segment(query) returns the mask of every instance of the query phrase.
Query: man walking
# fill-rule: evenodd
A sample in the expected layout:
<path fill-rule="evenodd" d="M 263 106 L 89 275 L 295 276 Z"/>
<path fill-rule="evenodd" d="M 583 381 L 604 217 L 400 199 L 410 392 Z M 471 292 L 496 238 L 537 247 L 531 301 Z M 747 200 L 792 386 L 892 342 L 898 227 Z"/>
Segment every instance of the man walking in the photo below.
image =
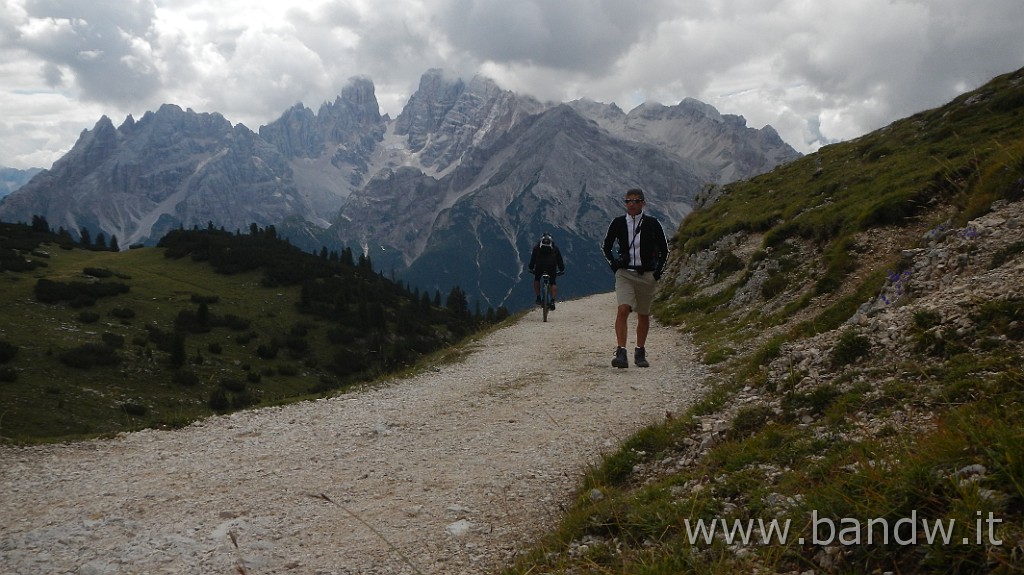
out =
<path fill-rule="evenodd" d="M 656 281 L 660 279 L 667 259 L 668 249 L 665 233 L 660 222 L 654 217 L 644 213 L 645 196 L 641 188 L 627 190 L 624 201 L 626 213 L 613 219 L 608 229 L 603 246 L 604 255 L 615 275 L 615 290 L 618 307 L 615 321 L 616 351 L 611 365 L 617 368 L 628 368 L 627 347 L 627 322 L 631 312 L 637 312 L 636 343 L 634 354 L 634 364 L 639 367 L 650 367 L 646 357 L 645 345 L 650 323 L 650 310 L 655 290 Z M 617 254 L 613 253 L 614 244 L 618 244 Z"/>

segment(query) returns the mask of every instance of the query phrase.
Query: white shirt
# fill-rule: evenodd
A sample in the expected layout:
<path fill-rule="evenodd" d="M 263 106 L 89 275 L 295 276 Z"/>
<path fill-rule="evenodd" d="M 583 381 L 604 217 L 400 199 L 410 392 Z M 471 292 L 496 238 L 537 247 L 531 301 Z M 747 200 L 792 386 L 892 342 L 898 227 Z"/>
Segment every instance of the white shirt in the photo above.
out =
<path fill-rule="evenodd" d="M 644 215 L 642 212 L 635 216 L 626 215 L 627 233 L 627 238 L 630 242 L 628 247 L 629 261 L 630 268 L 642 268 L 640 252 L 640 238 L 641 226 Z"/>

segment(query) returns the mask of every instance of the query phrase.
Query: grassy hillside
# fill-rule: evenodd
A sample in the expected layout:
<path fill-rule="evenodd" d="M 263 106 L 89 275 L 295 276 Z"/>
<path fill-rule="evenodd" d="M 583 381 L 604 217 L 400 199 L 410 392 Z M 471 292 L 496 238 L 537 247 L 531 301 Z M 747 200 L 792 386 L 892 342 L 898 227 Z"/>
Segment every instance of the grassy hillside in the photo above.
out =
<path fill-rule="evenodd" d="M 305 254 L 273 238 L 250 243 L 249 237 L 211 231 L 187 232 L 168 248 L 145 248 L 119 252 L 74 248 L 66 238 L 29 232 L 26 226 L 4 224 L 0 234 L 3 252 L 0 279 L 0 441 L 28 442 L 90 437 L 148 427 L 176 427 L 215 413 L 323 396 L 414 363 L 419 357 L 450 345 L 488 322 L 448 303 L 410 291 L 374 273 L 366 262 L 340 262 Z"/>
<path fill-rule="evenodd" d="M 636 435 L 589 474 L 563 524 L 508 573 L 645 573 L 1021 573 L 1024 563 L 1024 292 L 1024 70 L 1002 76 L 938 109 L 922 112 L 855 140 L 830 146 L 760 177 L 716 190 L 681 225 L 656 307 L 656 317 L 692 334 L 716 373 L 703 400 L 691 410 Z"/>

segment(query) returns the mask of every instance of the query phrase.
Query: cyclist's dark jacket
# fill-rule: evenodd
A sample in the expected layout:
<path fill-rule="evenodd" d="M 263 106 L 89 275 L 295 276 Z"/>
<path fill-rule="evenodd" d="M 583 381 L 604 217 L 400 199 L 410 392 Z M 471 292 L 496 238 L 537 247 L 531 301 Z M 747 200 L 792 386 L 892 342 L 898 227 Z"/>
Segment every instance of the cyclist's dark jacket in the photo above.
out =
<path fill-rule="evenodd" d="M 629 261 L 631 241 L 627 219 L 628 215 L 624 215 L 614 218 L 609 226 L 603 245 L 603 252 L 607 261 L 613 269 L 626 268 L 645 272 L 649 271 L 654 272 L 656 277 L 660 277 L 666 263 L 668 251 L 668 247 L 665 234 L 661 224 L 655 217 L 645 214 L 641 214 L 636 217 L 640 230 L 638 239 L 639 247 L 640 265 L 621 264 Z M 618 254 L 613 254 L 613 246 L 618 242 Z"/>
<path fill-rule="evenodd" d="M 564 262 L 560 251 L 556 245 L 552 244 L 550 251 L 543 250 L 541 244 L 536 244 L 533 249 L 528 267 L 530 271 L 534 273 L 538 279 L 542 273 L 546 272 L 554 279 L 556 272 L 565 272 L 565 267 Z"/>

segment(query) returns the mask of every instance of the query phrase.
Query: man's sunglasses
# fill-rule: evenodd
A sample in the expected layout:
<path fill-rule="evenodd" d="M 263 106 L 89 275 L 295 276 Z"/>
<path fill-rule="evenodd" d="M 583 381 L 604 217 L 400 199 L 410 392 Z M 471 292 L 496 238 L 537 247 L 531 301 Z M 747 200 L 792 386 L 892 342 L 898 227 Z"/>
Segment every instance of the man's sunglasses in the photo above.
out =
<path fill-rule="evenodd" d="M 641 199 L 626 199 L 623 201 L 627 204 L 636 203 L 642 203 L 645 201 Z"/>

